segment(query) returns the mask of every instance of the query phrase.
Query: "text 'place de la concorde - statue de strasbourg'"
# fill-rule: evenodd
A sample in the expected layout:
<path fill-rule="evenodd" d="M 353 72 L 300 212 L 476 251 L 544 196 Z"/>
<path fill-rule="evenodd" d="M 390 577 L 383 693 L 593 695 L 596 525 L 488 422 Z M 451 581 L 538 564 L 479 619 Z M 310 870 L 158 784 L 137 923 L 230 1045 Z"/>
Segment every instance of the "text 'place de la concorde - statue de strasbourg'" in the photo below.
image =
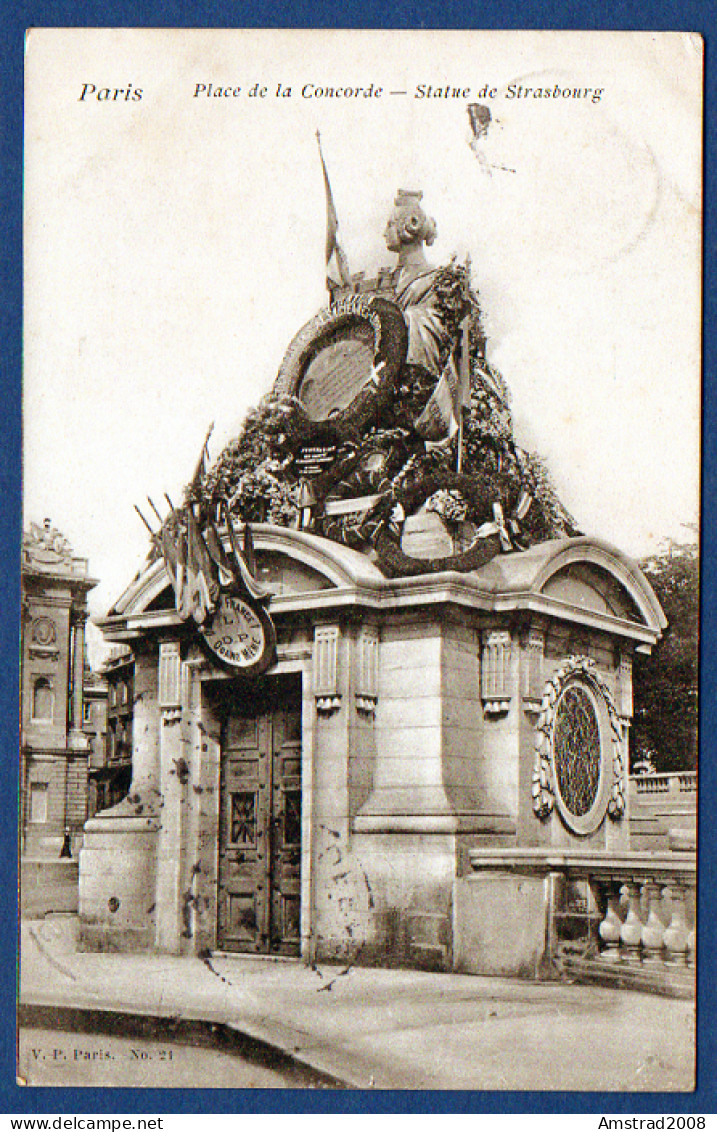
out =
<path fill-rule="evenodd" d="M 87 822 L 80 859 L 80 918 L 84 947 L 199 954 L 221 950 L 536 976 L 556 972 L 562 927 L 583 956 L 618 954 L 628 943 L 613 901 L 627 867 L 634 888 L 649 857 L 629 845 L 627 776 L 633 653 L 652 649 L 666 624 L 656 597 L 635 562 L 602 541 L 582 536 L 558 499 L 542 462 L 514 441 L 508 388 L 488 359 L 479 298 L 467 262 L 430 267 L 425 255 L 437 232 L 417 192 L 399 191 L 384 234 L 397 263 L 370 279 L 350 272 L 336 239 L 335 214 L 327 179 L 330 302 L 290 341 L 271 393 L 248 415 L 239 436 L 209 466 L 206 445 L 182 502 L 155 519 L 149 562 L 100 623 L 107 640 L 130 647 L 134 663 L 133 779 L 126 799 Z M 678 955 L 689 947 L 685 923 L 671 938 Z"/>

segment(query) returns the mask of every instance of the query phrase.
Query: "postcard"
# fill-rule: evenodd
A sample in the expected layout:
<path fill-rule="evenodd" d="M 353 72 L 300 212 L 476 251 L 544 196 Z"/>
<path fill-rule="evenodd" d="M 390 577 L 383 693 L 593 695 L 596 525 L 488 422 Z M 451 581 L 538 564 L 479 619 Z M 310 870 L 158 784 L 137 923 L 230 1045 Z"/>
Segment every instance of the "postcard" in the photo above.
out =
<path fill-rule="evenodd" d="M 29 1086 L 511 1090 L 685 1093 L 694 1089 L 700 423 L 702 39 L 687 33 L 33 28 L 26 37 L 24 335 L 24 527 L 22 551 L 21 954 L 17 1080 Z"/>

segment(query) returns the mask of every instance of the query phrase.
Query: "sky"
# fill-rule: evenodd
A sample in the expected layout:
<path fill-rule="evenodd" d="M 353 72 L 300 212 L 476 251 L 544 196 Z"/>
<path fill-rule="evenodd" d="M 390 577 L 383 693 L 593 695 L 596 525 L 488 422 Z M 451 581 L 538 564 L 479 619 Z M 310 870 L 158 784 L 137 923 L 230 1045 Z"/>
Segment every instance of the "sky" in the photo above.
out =
<path fill-rule="evenodd" d="M 439 232 L 428 258 L 436 264 L 469 254 L 488 335 L 488 355 L 510 386 L 517 440 L 545 457 L 560 495 L 583 529 L 640 558 L 697 521 L 699 502 L 701 155 L 701 40 L 683 33 L 233 31 L 34 29 L 26 48 L 24 439 L 24 509 L 27 523 L 50 517 L 99 581 L 89 598 L 92 616 L 102 616 L 143 564 L 148 536 L 134 508 L 181 496 L 212 421 L 211 457 L 237 433 L 246 410 L 269 391 L 292 336 L 327 302 L 324 280 L 325 201 L 315 133 L 319 128 L 339 220 L 339 236 L 353 272 L 393 264 L 381 237 L 397 188 L 419 189 Z M 491 124 L 475 154 L 466 106 L 477 101 L 490 106 Z M 316 89 L 372 86 L 381 97 L 316 97 Z M 534 90 L 600 90 L 599 97 L 534 97 Z M 101 654 L 97 630 L 90 634 L 92 660 Z"/>

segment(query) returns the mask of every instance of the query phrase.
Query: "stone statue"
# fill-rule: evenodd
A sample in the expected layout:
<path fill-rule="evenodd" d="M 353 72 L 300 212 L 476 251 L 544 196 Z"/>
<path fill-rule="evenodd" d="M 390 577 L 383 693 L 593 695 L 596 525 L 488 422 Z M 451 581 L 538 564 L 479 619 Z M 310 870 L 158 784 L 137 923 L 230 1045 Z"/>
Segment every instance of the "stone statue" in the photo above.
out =
<path fill-rule="evenodd" d="M 50 519 L 46 518 L 41 526 L 34 522 L 30 523 L 30 531 L 23 534 L 23 547 L 27 561 L 42 568 L 63 565 L 70 566 L 72 558 L 72 550 L 69 542 L 57 529 L 53 527 Z"/>
<path fill-rule="evenodd" d="M 393 210 L 383 233 L 389 251 L 397 252 L 398 260 L 394 277 L 395 300 L 403 311 L 409 334 L 408 350 L 406 364 L 420 366 L 436 377 L 440 374 L 445 355 L 451 344 L 451 338 L 439 308 L 436 281 L 440 269 L 432 267 L 426 260 L 423 245 L 430 246 L 436 238 L 436 222 L 427 216 L 420 204 L 423 194 L 419 191 L 398 190 Z"/>

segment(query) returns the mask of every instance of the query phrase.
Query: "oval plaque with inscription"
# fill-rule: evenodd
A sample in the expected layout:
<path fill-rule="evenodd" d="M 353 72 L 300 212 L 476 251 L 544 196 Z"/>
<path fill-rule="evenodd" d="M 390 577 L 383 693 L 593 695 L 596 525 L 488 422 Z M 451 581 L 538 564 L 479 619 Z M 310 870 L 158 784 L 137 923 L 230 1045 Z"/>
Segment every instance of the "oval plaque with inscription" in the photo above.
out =
<path fill-rule="evenodd" d="M 241 598 L 227 594 L 222 594 L 211 623 L 200 628 L 207 645 L 222 662 L 249 675 L 260 675 L 272 661 L 276 641 L 273 623 L 264 609 L 259 606 L 253 607 Z"/>
<path fill-rule="evenodd" d="M 274 389 L 274 393 L 295 396 L 301 401 L 309 419 L 317 426 L 329 425 L 335 436 L 341 439 L 358 432 L 391 400 L 407 351 L 407 331 L 403 315 L 399 307 L 391 301 L 363 295 L 353 295 L 333 304 L 306 324 L 293 339 L 284 357 Z"/>

